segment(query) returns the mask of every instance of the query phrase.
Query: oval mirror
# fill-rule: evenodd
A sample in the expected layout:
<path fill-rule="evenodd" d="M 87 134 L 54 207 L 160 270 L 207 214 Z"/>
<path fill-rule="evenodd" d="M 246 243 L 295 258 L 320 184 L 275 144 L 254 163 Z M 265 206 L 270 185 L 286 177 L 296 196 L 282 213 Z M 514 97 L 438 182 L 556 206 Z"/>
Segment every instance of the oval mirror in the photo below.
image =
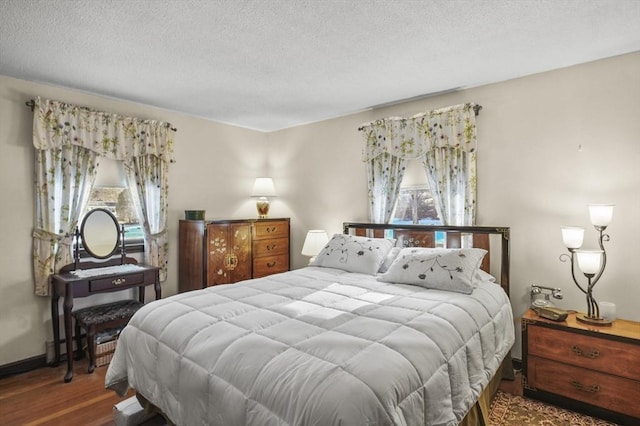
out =
<path fill-rule="evenodd" d="M 120 241 L 120 228 L 117 219 L 113 213 L 103 208 L 97 208 L 87 213 L 82 221 L 80 234 L 85 251 L 94 258 L 103 259 L 111 257 L 118 250 Z"/>

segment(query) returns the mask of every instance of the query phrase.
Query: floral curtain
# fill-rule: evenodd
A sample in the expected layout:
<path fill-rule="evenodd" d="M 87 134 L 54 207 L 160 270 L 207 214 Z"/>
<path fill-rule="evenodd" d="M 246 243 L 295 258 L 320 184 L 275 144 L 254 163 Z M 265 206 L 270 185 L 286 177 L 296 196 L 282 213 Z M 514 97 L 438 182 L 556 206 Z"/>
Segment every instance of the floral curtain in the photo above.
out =
<path fill-rule="evenodd" d="M 49 276 L 71 261 L 70 242 L 80 214 L 85 206 L 96 175 L 98 165 L 97 158 L 104 157 L 127 162 L 139 157 L 153 157 L 165 165 L 173 161 L 173 131 L 168 123 L 152 120 L 142 120 L 98 111 L 50 100 L 43 100 L 38 97 L 34 102 L 33 143 L 36 150 L 36 228 L 33 233 L 34 243 L 33 253 L 34 261 L 35 294 L 45 296 L 49 295 Z M 166 268 L 166 250 L 159 250 L 144 257 L 146 263 Z M 155 203 L 167 202 L 167 173 L 159 174 L 158 184 L 162 194 Z M 153 229 L 149 236 L 162 233 L 166 226 L 166 219 Z M 139 204 L 150 204 L 147 197 L 139 200 Z M 159 210 L 154 207 L 147 209 L 155 214 Z"/>
<path fill-rule="evenodd" d="M 145 260 L 150 264 L 161 267 L 160 274 L 160 281 L 166 280 L 168 261 L 168 235 L 167 231 L 168 195 L 168 163 L 152 155 L 134 157 L 129 161 L 125 161 L 124 166 L 130 190 L 131 188 L 132 200 L 136 210 L 139 222 L 142 226 L 145 242 Z"/>
<path fill-rule="evenodd" d="M 477 106 L 473 102 L 418 114 L 410 118 L 392 117 L 364 124 L 360 129 L 364 133 L 365 145 L 363 152 L 363 160 L 367 165 L 370 205 L 388 210 L 387 199 L 397 199 L 404 168 L 388 168 L 388 181 L 398 181 L 396 185 L 383 185 L 381 179 L 373 179 L 372 172 L 376 169 L 370 165 L 377 161 L 389 164 L 391 160 L 382 160 L 386 155 L 404 160 L 421 159 L 425 168 L 439 215 L 445 225 L 472 225 L 475 221 L 476 189 L 476 128 L 475 119 Z M 382 215 L 374 214 L 373 206 L 370 211 L 372 221 Z M 382 195 L 385 191 L 396 191 L 396 193 Z"/>
<path fill-rule="evenodd" d="M 477 184 L 476 161 L 476 114 L 472 104 L 466 104 L 431 112 L 424 116 L 424 133 L 431 141 L 431 147 L 423 158 L 423 163 L 438 213 L 444 225 L 466 226 L 475 225 Z"/>
<path fill-rule="evenodd" d="M 76 145 L 66 145 L 58 148 L 36 151 L 35 167 L 36 177 L 36 227 L 33 233 L 33 260 L 36 295 L 49 296 L 49 277 L 59 271 L 60 267 L 72 262 L 71 246 L 75 229 L 80 215 L 87 204 L 91 188 L 95 180 L 97 168 L 97 156 L 95 152 Z"/>
<path fill-rule="evenodd" d="M 407 161 L 405 158 L 394 156 L 387 153 L 383 153 L 367 162 L 367 172 L 369 196 L 369 214 L 371 223 L 387 223 L 390 221 L 398 196 Z"/>

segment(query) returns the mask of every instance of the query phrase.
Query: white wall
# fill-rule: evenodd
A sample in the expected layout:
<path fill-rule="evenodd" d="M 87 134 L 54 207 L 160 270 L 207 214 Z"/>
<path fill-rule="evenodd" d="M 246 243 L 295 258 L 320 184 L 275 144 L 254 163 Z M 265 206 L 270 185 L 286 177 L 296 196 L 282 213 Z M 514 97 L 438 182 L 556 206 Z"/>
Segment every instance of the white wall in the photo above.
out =
<path fill-rule="evenodd" d="M 362 122 L 391 115 L 409 115 L 435 108 L 471 101 L 484 105 L 478 120 L 478 225 L 510 226 L 512 258 L 511 297 L 515 315 L 520 316 L 527 307 L 529 286 L 533 283 L 563 287 L 565 299 L 558 304 L 567 309 L 585 310 L 583 296 L 571 282 L 568 266 L 557 259 L 564 250 L 559 229 L 563 225 L 587 226 L 585 245 L 595 246 L 596 233 L 590 226 L 586 205 L 591 202 L 611 202 L 617 204 L 609 234 L 607 269 L 595 291 L 596 300 L 616 302 L 619 316 L 640 321 L 640 281 L 634 269 L 632 254 L 640 234 L 640 144 L 636 123 L 640 114 L 640 52 L 610 59 L 462 91 L 265 134 L 158 109 L 0 76 L 0 222 L 5 224 L 0 237 L 0 365 L 44 354 L 45 340 L 51 340 L 49 299 L 33 296 L 31 264 L 31 234 L 33 226 L 33 149 L 31 143 L 31 113 L 24 103 L 36 95 L 123 114 L 165 120 L 177 127 L 175 162 L 170 169 L 170 248 L 169 277 L 162 287 L 165 297 L 177 292 L 177 224 L 185 209 L 206 209 L 208 219 L 255 217 L 255 204 L 248 196 L 254 177 L 267 174 L 273 176 L 278 196 L 272 202 L 271 217 L 292 217 L 292 268 L 304 266 L 308 259 L 299 254 L 306 231 L 315 227 L 341 233 L 342 221 L 367 221 L 366 179 L 360 158 L 363 140 L 357 129 Z M 516 347 L 513 355 L 520 357 L 520 348 Z"/>

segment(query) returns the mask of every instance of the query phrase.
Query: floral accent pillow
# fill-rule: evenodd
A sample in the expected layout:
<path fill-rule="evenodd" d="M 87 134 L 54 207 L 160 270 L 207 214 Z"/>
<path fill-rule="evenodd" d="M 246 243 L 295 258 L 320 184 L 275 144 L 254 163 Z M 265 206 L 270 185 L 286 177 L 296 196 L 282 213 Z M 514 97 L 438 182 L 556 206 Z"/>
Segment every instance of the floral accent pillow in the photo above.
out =
<path fill-rule="evenodd" d="M 311 266 L 329 267 L 344 270 L 348 272 L 354 272 L 375 275 L 384 261 L 387 254 L 395 244 L 395 240 L 380 238 L 374 238 L 355 236 L 343 234 L 335 234 L 318 255 Z"/>
<path fill-rule="evenodd" d="M 403 248 L 387 272 L 379 276 L 377 280 L 386 282 L 417 285 L 427 288 L 471 294 L 475 286 L 474 281 L 482 261 L 488 251 L 476 248 L 458 249 Z"/>

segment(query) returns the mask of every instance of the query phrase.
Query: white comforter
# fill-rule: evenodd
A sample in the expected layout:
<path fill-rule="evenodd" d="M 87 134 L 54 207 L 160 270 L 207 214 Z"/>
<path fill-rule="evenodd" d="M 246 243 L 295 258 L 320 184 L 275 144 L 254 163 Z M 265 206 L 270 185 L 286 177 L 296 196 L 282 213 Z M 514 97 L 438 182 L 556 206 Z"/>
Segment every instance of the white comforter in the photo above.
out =
<path fill-rule="evenodd" d="M 106 376 L 106 386 L 123 394 L 130 385 L 179 425 L 265 426 L 270 425 L 456 425 L 475 402 L 514 343 L 513 318 L 508 298 L 498 284 L 483 282 L 469 295 L 380 282 L 371 276 L 326 268 L 309 267 L 260 279 L 184 293 L 150 303 L 141 309 L 122 332 Z"/>

